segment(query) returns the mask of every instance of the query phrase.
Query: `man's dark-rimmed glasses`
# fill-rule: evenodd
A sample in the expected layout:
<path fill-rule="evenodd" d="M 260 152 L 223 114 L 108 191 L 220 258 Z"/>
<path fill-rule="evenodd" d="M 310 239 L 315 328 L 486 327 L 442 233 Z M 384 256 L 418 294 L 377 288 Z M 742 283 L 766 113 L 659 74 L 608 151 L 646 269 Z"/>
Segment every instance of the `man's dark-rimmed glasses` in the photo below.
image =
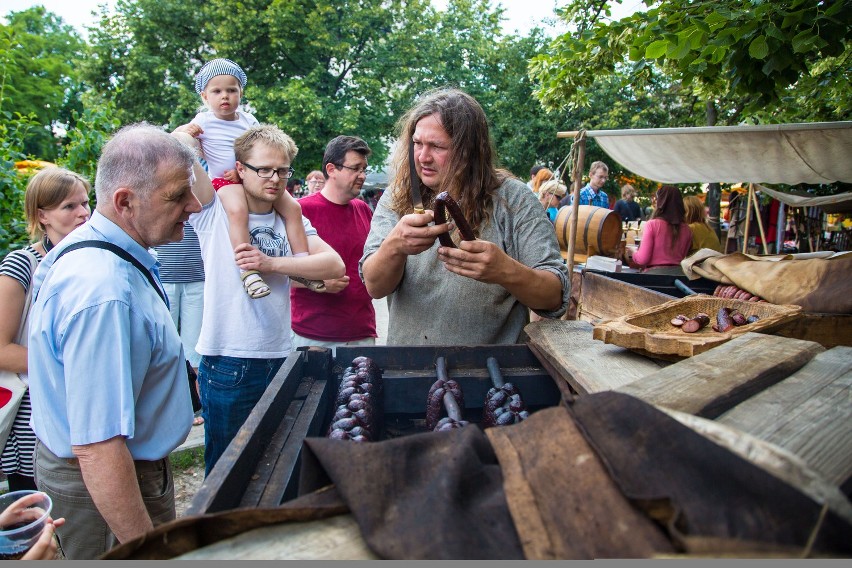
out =
<path fill-rule="evenodd" d="M 278 169 L 266 167 L 255 167 L 247 163 L 243 162 L 244 166 L 256 172 L 259 177 L 265 179 L 271 179 L 276 172 L 280 180 L 281 179 L 288 179 L 292 177 L 295 171 L 291 166 L 279 168 Z"/>

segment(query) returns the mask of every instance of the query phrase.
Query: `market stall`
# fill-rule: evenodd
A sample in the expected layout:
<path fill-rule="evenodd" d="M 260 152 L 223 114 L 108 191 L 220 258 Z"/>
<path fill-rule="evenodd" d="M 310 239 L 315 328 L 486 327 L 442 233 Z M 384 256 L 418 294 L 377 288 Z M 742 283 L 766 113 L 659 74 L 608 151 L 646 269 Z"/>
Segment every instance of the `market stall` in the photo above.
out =
<path fill-rule="evenodd" d="M 820 197 L 802 196 L 767 188 L 762 183 L 822 183 L 852 181 L 852 163 L 847 159 L 852 151 L 852 122 L 752 126 L 560 132 L 559 137 L 574 137 L 573 154 L 574 191 L 579 192 L 585 140 L 593 137 L 607 153 L 626 168 L 646 178 L 665 183 L 698 183 L 719 182 L 748 184 L 746 221 L 752 218 L 751 209 L 757 207 L 756 191 L 764 192 L 788 207 L 837 207 L 850 202 L 850 194 Z M 594 271 L 624 283 L 603 285 L 599 279 L 587 278 L 587 269 L 574 270 L 574 239 L 567 243 L 565 256 L 573 275 L 571 318 L 585 319 L 618 317 L 627 313 L 620 310 L 621 298 L 638 294 L 631 284 L 667 294 L 657 303 L 694 292 L 712 294 L 719 283 L 732 284 L 724 275 L 696 272 L 684 277 Z M 803 325 L 800 320 L 784 329 L 792 336 L 807 339 L 826 339 L 830 330 L 842 329 L 839 339 L 831 339 L 835 345 L 852 345 L 852 334 L 849 330 L 850 311 L 828 301 L 819 309 L 806 308 L 805 318 L 816 325 Z M 825 266 L 835 267 L 839 289 L 832 292 L 841 297 L 852 295 L 842 273 L 847 271 L 848 259 L 835 259 L 831 265 L 821 260 L 808 260 L 811 265 L 826 265 L 806 277 L 797 276 L 801 286 L 814 288 L 809 291 L 815 296 L 831 296 L 819 288 L 819 278 L 826 278 Z M 566 233 L 574 238 L 578 207 L 563 209 L 562 214 L 572 213 Z M 751 277 L 739 275 L 737 286 L 757 296 Z M 768 241 L 765 229 L 757 217 L 762 244 Z M 771 297 L 775 292 L 770 284 L 766 300 L 785 302 Z M 785 265 L 800 263 L 796 257 L 785 258 Z M 755 280 L 765 266 L 755 265 Z"/>
<path fill-rule="evenodd" d="M 505 346 L 344 349 L 333 359 L 328 349 L 311 348 L 288 361 L 194 500 L 192 514 L 111 551 L 106 558 L 261 559 L 313 558 L 360 559 L 393 558 L 419 559 L 566 559 L 734 554 L 763 557 L 848 556 L 852 522 L 849 481 L 852 474 L 852 410 L 847 395 L 852 362 L 850 347 L 827 349 L 816 343 L 751 332 L 697 355 L 673 363 L 589 338 L 594 328 L 588 322 L 547 320 L 527 325 L 527 345 Z M 381 443 L 345 443 L 324 438 L 345 368 L 354 357 L 367 355 L 384 365 L 385 440 Z M 450 432 L 428 434 L 422 430 L 426 400 L 438 357 L 445 357 L 465 392 L 464 416 L 473 424 Z M 514 425 L 479 429 L 484 397 L 492 380 L 486 360 L 497 358 L 506 380 L 516 382 L 531 411 L 530 418 Z M 734 360 L 747 359 L 748 365 L 731 366 Z"/>
<path fill-rule="evenodd" d="M 110 551 L 104 558 L 161 559 L 537 559 L 658 558 L 735 555 L 757 557 L 848 557 L 852 552 L 852 403 L 849 394 L 852 348 L 781 335 L 808 317 L 799 309 L 756 308 L 764 323 L 732 333 L 723 331 L 691 352 L 664 353 L 654 343 L 638 348 L 595 339 L 598 320 L 631 314 L 676 300 L 666 293 L 590 272 L 581 280 L 579 315 L 592 321 L 543 320 L 526 326 L 522 344 L 370 347 L 301 350 L 286 362 L 202 486 L 186 516 Z M 686 279 L 671 287 L 691 297 L 701 280 Z M 358 408 L 357 431 L 340 426 Z M 605 302 L 602 290 L 621 291 Z M 356 364 L 367 373 L 354 381 Z M 650 334 L 665 335 L 670 330 L 650 329 Z"/>
<path fill-rule="evenodd" d="M 571 155 L 571 167 L 575 197 L 571 212 L 572 227 L 577 227 L 579 195 L 584 164 L 586 138 L 593 138 L 607 154 L 628 170 L 648 179 L 664 183 L 750 183 L 748 206 L 753 206 L 754 184 L 782 184 L 852 182 L 852 163 L 848 158 L 852 153 L 852 121 L 839 122 L 784 124 L 774 125 L 582 131 L 558 132 L 557 137 L 574 139 Z M 569 267 L 573 268 L 576 230 L 569 232 L 571 238 L 566 255 Z"/>

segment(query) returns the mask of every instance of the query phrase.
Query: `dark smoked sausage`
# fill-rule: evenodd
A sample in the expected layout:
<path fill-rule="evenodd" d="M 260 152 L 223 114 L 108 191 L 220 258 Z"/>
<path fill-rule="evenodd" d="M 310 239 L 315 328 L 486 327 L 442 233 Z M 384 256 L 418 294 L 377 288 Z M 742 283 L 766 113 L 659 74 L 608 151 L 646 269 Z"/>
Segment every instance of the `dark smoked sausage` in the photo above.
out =
<path fill-rule="evenodd" d="M 442 192 L 435 197 L 434 212 L 435 223 L 439 225 L 447 222 L 446 212 L 449 212 L 459 231 L 463 240 L 475 240 L 475 236 L 473 231 L 464 216 L 457 202 L 446 192 Z M 441 245 L 446 247 L 457 248 L 450 236 L 448 232 L 438 236 Z"/>

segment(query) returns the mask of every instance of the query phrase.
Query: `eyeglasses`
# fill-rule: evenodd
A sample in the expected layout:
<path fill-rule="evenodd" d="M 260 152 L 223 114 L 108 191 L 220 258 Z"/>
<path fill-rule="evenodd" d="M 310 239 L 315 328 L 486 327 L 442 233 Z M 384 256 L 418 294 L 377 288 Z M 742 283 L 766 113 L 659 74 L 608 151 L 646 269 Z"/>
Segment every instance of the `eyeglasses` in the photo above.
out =
<path fill-rule="evenodd" d="M 307 180 L 308 185 L 309 184 L 321 184 L 325 182 L 325 180 L 323 179 L 315 178 L 317 179 L 313 179 Z"/>
<path fill-rule="evenodd" d="M 288 179 L 292 177 L 295 171 L 292 167 L 289 166 L 285 168 L 283 167 L 278 169 L 266 167 L 255 167 L 247 163 L 243 162 L 244 166 L 256 172 L 259 178 L 270 179 L 277 173 L 279 179 Z"/>
<path fill-rule="evenodd" d="M 367 171 L 367 167 L 361 168 L 357 168 L 340 164 L 336 164 L 337 167 L 348 169 L 355 172 L 359 175 L 362 174 L 366 175 Z"/>

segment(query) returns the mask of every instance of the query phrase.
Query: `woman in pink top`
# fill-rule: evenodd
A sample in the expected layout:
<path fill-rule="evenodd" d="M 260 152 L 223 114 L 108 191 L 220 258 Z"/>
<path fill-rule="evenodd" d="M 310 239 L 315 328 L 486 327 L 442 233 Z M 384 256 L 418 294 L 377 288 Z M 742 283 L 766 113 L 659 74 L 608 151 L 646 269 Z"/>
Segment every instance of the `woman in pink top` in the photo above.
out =
<path fill-rule="evenodd" d="M 652 216 L 643 229 L 640 247 L 633 256 L 631 265 L 647 272 L 669 274 L 683 274 L 679 264 L 687 255 L 691 247 L 692 233 L 685 221 L 685 209 L 682 196 L 676 187 L 669 185 L 664 185 L 656 192 L 657 206 Z"/>

